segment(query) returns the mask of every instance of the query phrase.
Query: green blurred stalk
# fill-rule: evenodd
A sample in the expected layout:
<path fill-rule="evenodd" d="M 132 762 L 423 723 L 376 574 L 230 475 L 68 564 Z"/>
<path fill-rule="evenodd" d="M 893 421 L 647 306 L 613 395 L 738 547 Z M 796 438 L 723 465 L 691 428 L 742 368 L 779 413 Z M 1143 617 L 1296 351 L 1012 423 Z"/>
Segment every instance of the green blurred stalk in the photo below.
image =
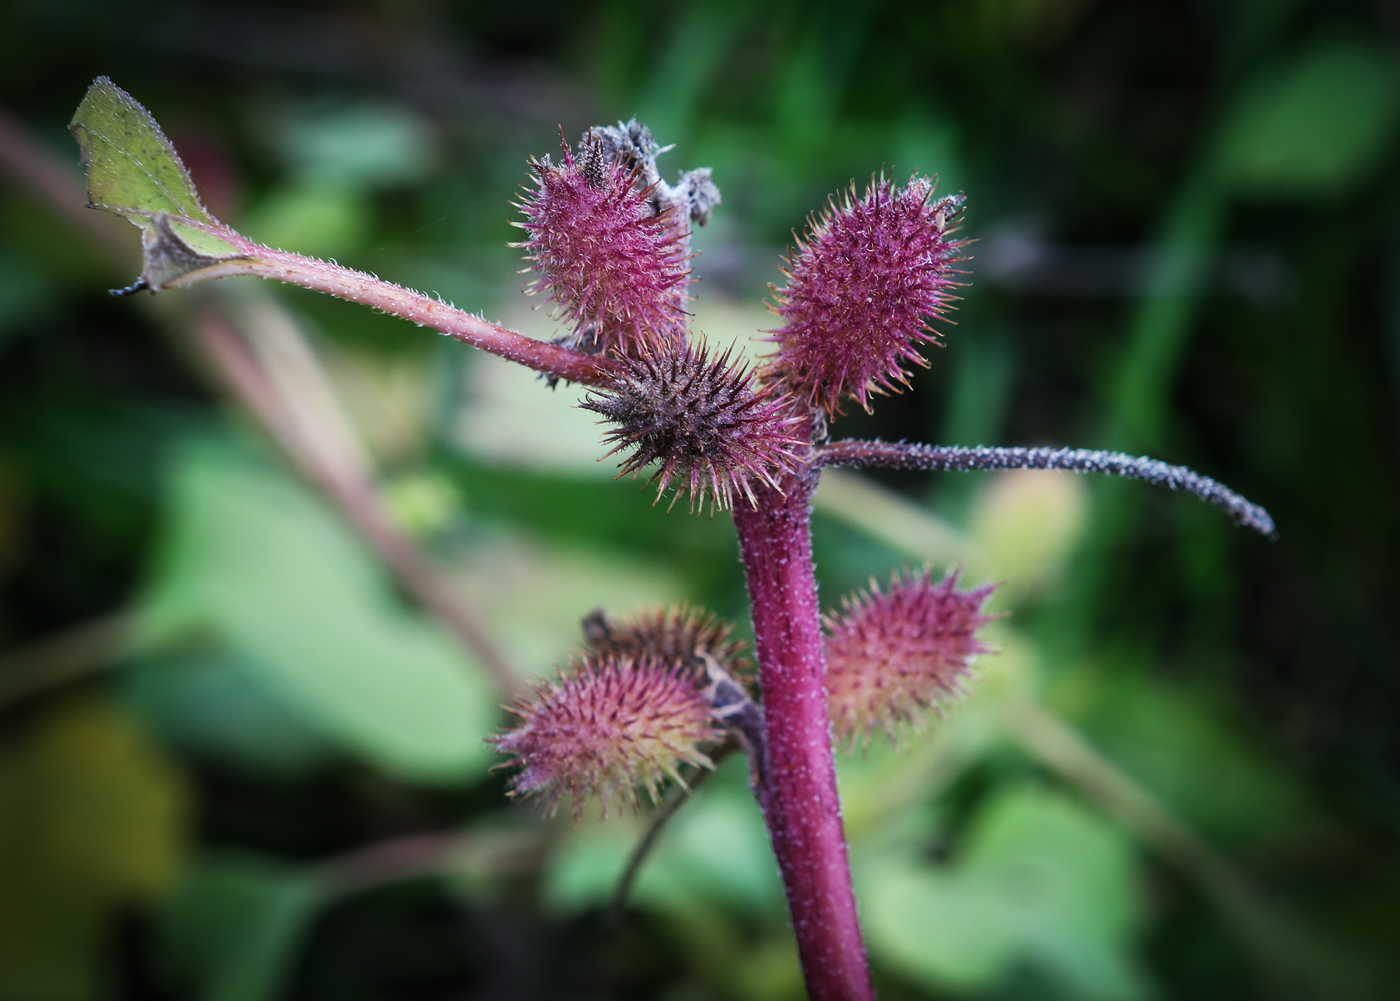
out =
<path fill-rule="evenodd" d="M 1228 211 L 1228 193 L 1215 168 L 1214 143 L 1207 143 L 1167 211 L 1156 244 L 1158 251 L 1144 293 L 1129 320 L 1125 351 L 1107 381 L 1107 405 L 1098 446 L 1117 451 L 1160 454 L 1171 427 L 1170 399 L 1210 276 Z M 1125 480 L 1106 479 L 1093 484 L 1093 505 L 1082 549 L 1073 569 L 1067 574 L 1063 600 L 1055 614 L 1045 616 L 1045 642 L 1067 658 L 1085 653 L 1113 562 L 1136 527 L 1141 488 Z"/>

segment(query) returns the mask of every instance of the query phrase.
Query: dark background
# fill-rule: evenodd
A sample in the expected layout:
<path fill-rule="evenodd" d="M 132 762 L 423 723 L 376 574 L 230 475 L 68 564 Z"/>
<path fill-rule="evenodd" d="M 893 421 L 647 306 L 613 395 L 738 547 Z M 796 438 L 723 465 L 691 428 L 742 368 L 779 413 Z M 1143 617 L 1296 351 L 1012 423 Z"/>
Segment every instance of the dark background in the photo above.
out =
<path fill-rule="evenodd" d="M 0 103 L 22 141 L 57 156 L 53 179 L 75 184 L 77 151 L 64 128 L 93 76 L 106 74 L 150 109 L 179 148 L 215 214 L 257 239 L 371 271 L 549 336 L 546 312 L 524 313 L 510 221 L 527 162 L 591 125 L 638 115 L 673 151 L 666 172 L 711 165 L 725 202 L 698 242 L 697 327 L 722 340 L 754 334 L 792 231 L 853 179 L 924 172 L 967 194 L 968 289 L 912 391 L 838 423 L 837 433 L 961 444 L 1063 444 L 1143 451 L 1214 476 L 1271 509 L 1279 540 L 1255 538 L 1195 501 L 1137 485 L 1042 478 L 876 476 L 914 506 L 876 532 L 837 500 L 817 510 L 818 567 L 827 600 L 920 555 L 1003 580 L 1003 659 L 963 724 L 853 760 L 852 796 L 902 807 L 850 807 L 859 886 L 895 882 L 892 858 L 970 907 L 1026 907 L 1026 924 L 972 935 L 986 962 L 919 959 L 918 935 L 941 936 L 936 904 L 865 903 L 883 997 L 1390 997 L 1400 982 L 1400 689 L 1396 574 L 1400 408 L 1400 14 L 1381 0 L 1242 0 L 1238 3 L 1036 0 L 917 3 L 176 4 L 15 1 L 0 7 Z M 640 820 L 574 826 L 508 802 L 479 739 L 501 721 L 483 684 L 437 670 L 453 653 L 231 398 L 174 313 L 105 294 L 134 276 L 136 232 L 121 264 L 20 174 L 5 172 L 0 197 L 0 998 L 767 998 L 801 993 L 775 878 L 733 762 L 704 791 L 621 926 L 600 910 Z M 526 676 L 561 662 L 580 613 L 690 599 L 744 621 L 743 589 L 728 523 L 662 507 L 566 446 L 551 422 L 573 397 L 503 378 L 431 332 L 303 292 L 258 286 L 301 331 L 377 469 L 389 504 Z M 1155 805 L 1108 796 L 995 708 L 1008 686 L 1065 721 Z M 428 705 L 474 706 L 475 726 L 437 739 Z M 338 666 L 365 661 L 407 702 L 375 720 L 376 684 Z M 949 551 L 913 541 L 930 516 L 965 533 Z M 363 615 L 379 646 L 345 649 L 334 622 Z M 1015 859 L 1044 868 L 1045 893 L 1017 898 Z M 319 600 L 315 614 L 274 615 L 281 595 Z M 265 508 L 292 547 L 259 549 Z"/>

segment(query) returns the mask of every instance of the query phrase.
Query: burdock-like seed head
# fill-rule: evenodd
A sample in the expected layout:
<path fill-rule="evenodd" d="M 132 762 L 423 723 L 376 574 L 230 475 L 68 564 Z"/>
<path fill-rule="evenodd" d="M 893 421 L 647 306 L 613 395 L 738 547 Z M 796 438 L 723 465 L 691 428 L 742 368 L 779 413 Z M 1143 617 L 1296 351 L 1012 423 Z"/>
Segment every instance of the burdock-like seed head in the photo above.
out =
<path fill-rule="evenodd" d="M 684 287 L 687 281 L 685 238 L 688 232 L 685 219 L 672 219 L 676 209 L 653 200 L 637 166 L 627 166 L 611 155 L 599 136 L 585 135 L 577 161 L 565 143 L 562 164 L 554 164 L 547 158 L 531 162 L 538 185 L 517 204 L 527 218 L 519 225 L 529 236 L 520 244 L 538 277 L 530 291 L 546 293 L 573 328 L 568 346 L 592 353 L 632 356 L 645 346 L 680 345 L 685 335 Z"/>
<path fill-rule="evenodd" d="M 987 585 L 971 591 L 958 591 L 956 571 L 935 585 L 929 572 L 896 574 L 883 592 L 873 580 L 869 590 L 844 598 L 841 613 L 826 617 L 829 712 L 839 738 L 846 742 L 867 741 L 878 727 L 893 738 L 898 724 L 916 722 L 919 710 L 939 709 L 962 690 L 975 656 L 988 650 L 976 637 L 977 629 L 990 619 L 982 610 L 995 586 Z"/>
<path fill-rule="evenodd" d="M 655 802 L 659 785 L 667 776 L 682 783 L 678 768 L 684 763 L 713 767 L 699 745 L 723 739 L 712 723 L 711 710 L 692 672 L 674 661 L 606 654 L 591 654 L 575 662 L 572 673 L 536 687 L 534 699 L 521 699 L 513 710 L 522 720 L 518 726 L 490 739 L 496 750 L 513 758 L 502 767 L 520 768 L 508 786 L 512 797 L 539 795 L 551 815 L 565 796 L 572 800 L 575 819 L 581 815 L 584 799 L 600 797 L 604 816 L 612 803 L 637 807 L 636 788 L 641 785 Z"/>
<path fill-rule="evenodd" d="M 724 668 L 733 670 L 745 645 L 743 641 L 733 638 L 733 624 L 710 611 L 685 605 L 642 613 L 630 619 L 616 620 L 608 618 L 601 609 L 593 612 L 582 623 L 585 639 L 593 652 L 637 657 L 652 656 L 667 662 L 685 663 L 695 669 L 699 678 L 704 674 L 703 654 L 711 656 Z"/>
<path fill-rule="evenodd" d="M 765 377 L 782 379 L 794 395 L 835 416 L 843 399 L 852 398 L 868 411 L 871 392 L 891 392 L 909 380 L 902 363 L 927 364 L 918 349 L 922 342 L 937 342 L 928 323 L 948 307 L 959 243 L 951 242 L 948 235 L 962 205 L 961 195 L 930 202 L 932 182 L 915 176 L 903 190 L 883 178 L 872 181 L 863 198 L 857 198 L 854 184 L 846 198 L 810 224 L 805 238 L 787 261 L 787 287 L 775 291 L 776 304 L 771 308 L 786 321 L 770 338 L 778 345 L 765 370 Z"/>
<path fill-rule="evenodd" d="M 613 447 L 606 455 L 631 449 L 621 467 L 624 475 L 656 462 L 657 468 L 650 480 L 658 482 L 658 499 L 674 481 L 680 492 L 689 492 L 692 511 L 708 498 L 714 507 L 730 509 L 737 495 L 754 505 L 753 484 L 760 482 L 775 486 L 780 475 L 796 468 L 801 420 L 773 385 L 756 386 L 751 372 L 727 350 L 712 360 L 704 346 L 688 345 L 677 352 L 648 352 L 627 360 L 626 370 L 609 389 L 589 394 L 580 405 L 599 414 L 615 426 L 603 436 Z"/>

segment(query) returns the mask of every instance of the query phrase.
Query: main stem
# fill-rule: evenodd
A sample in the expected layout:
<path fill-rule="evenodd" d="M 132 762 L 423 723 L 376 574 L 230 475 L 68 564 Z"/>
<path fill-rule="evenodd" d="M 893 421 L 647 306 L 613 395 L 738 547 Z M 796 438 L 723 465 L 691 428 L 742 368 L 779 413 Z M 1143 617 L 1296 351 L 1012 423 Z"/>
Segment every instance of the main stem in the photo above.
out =
<path fill-rule="evenodd" d="M 757 507 L 735 504 L 734 517 L 747 579 L 759 665 L 766 733 L 766 762 L 757 789 L 785 886 L 807 988 L 812 1001 L 872 1001 L 874 996 L 852 887 L 838 791 L 824 683 L 825 664 L 810 533 L 810 498 L 817 474 L 813 471 L 784 479 L 780 491 L 766 487 L 756 495 Z"/>

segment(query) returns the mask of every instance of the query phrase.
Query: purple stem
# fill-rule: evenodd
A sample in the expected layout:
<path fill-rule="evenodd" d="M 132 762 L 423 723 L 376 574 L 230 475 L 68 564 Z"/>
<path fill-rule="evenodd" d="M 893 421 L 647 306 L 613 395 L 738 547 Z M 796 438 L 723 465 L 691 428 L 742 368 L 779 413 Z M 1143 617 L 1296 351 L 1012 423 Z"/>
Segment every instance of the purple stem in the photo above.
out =
<path fill-rule="evenodd" d="M 733 513 L 746 573 L 759 664 L 766 732 L 766 764 L 756 787 L 784 882 L 808 993 L 812 1001 L 873 1001 L 874 996 L 851 881 L 839 799 L 824 684 L 825 660 L 810 536 L 810 497 L 816 478 L 814 470 L 802 477 L 786 476 L 779 491 L 765 486 L 756 492 L 756 507 L 737 502 Z"/>
<path fill-rule="evenodd" d="M 1181 466 L 1173 466 L 1151 458 L 1097 450 L 1041 447 L 964 447 L 852 440 L 839 440 L 817 449 L 817 466 L 879 467 L 901 469 L 965 471 L 1015 469 L 1045 469 L 1124 476 L 1177 490 L 1184 490 L 1226 511 L 1236 522 L 1270 537 L 1276 537 L 1275 523 L 1267 511 L 1214 480 Z"/>

